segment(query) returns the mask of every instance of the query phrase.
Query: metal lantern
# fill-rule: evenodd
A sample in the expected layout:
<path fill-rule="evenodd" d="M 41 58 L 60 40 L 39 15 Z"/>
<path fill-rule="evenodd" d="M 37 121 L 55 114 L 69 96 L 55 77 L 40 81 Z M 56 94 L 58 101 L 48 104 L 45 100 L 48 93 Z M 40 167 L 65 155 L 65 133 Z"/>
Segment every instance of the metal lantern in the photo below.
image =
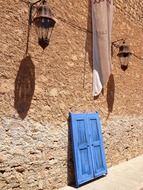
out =
<path fill-rule="evenodd" d="M 128 67 L 130 55 L 132 54 L 130 51 L 129 46 L 125 44 L 125 40 L 123 43 L 119 48 L 119 53 L 116 55 L 119 57 L 121 66 L 121 69 L 125 71 Z"/>
<path fill-rule="evenodd" d="M 44 49 L 49 45 L 50 38 L 52 33 L 52 31 L 56 22 L 52 16 L 52 15 L 51 11 L 47 5 L 47 2 L 46 1 L 42 1 L 42 4 L 37 8 L 36 15 L 33 20 L 34 25 L 35 24 L 38 37 L 38 42 L 40 46 Z"/>

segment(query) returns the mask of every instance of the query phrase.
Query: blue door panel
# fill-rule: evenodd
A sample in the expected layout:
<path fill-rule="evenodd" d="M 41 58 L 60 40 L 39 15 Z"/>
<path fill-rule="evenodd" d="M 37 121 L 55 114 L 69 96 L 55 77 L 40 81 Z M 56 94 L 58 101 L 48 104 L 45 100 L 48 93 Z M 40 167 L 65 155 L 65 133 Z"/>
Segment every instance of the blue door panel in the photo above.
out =
<path fill-rule="evenodd" d="M 87 129 L 87 125 L 85 117 L 83 114 L 71 114 L 72 132 L 73 149 L 74 153 L 75 167 L 76 185 L 78 186 L 81 184 L 93 179 L 94 176 L 93 171 L 91 154 L 90 149 L 89 138 Z"/>
<path fill-rule="evenodd" d="M 98 177 L 106 174 L 107 173 L 107 169 L 105 155 L 103 143 L 103 141 L 101 127 L 99 119 L 99 115 L 97 112 L 93 114 L 87 114 L 88 120 L 88 124 L 90 129 L 90 133 L 91 139 L 90 137 L 91 151 L 92 155 L 93 167 L 95 177 Z"/>
<path fill-rule="evenodd" d="M 98 113 L 84 114 L 78 114 L 70 113 L 70 117 L 72 134 L 72 139 L 74 158 L 75 175 L 76 181 L 76 186 L 78 186 L 95 178 L 103 175 L 107 173 L 107 170 L 105 156 L 102 138 L 101 127 L 100 125 Z"/>

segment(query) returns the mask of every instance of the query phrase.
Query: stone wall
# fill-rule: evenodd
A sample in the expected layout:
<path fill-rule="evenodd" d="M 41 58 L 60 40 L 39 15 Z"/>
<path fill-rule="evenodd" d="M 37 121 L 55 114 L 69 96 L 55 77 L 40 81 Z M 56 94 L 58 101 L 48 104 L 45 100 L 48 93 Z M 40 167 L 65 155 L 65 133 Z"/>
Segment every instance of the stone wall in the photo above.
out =
<path fill-rule="evenodd" d="M 1 33 L 0 38 L 0 135 L 0 189 L 5 190 L 21 190 L 56 189 L 74 181 L 70 139 L 69 137 L 70 133 L 68 123 L 68 116 L 69 112 L 93 112 L 98 111 L 101 117 L 107 160 L 109 167 L 120 162 L 133 158 L 143 153 L 143 90 L 142 86 L 143 76 L 143 62 L 132 55 L 129 67 L 125 72 L 120 69 L 119 62 L 116 55 L 118 50 L 115 47 L 113 57 L 113 72 L 105 89 L 103 94 L 96 98 L 92 98 L 92 62 L 91 39 L 91 33 L 83 31 L 79 27 L 91 30 L 91 10 L 89 1 L 83 0 L 82 3 L 71 0 L 64 1 L 48 0 L 49 4 L 58 20 L 52 36 L 49 47 L 43 51 L 37 44 L 37 38 L 34 28 L 31 28 L 29 48 L 29 57 L 24 56 L 26 47 L 27 35 L 27 30 L 28 8 L 27 1 L 21 0 L 9 1 L 8 0 L 0 2 L 0 12 L 1 20 L 0 29 Z M 143 37 L 142 24 L 142 13 L 143 3 L 138 0 L 126 1 L 114 1 L 115 7 L 112 42 L 125 37 L 130 46 L 131 50 L 140 57 L 143 56 L 142 37 Z"/>
<path fill-rule="evenodd" d="M 65 158 L 67 153 L 68 140 L 67 139 L 68 135 L 66 130 L 61 126 L 64 129 L 60 129 L 57 126 L 55 131 L 55 127 L 48 123 L 37 123 L 30 120 L 26 120 L 22 121 L 17 119 L 4 118 L 1 122 L 1 126 L 0 131 L 1 135 L 0 139 L 1 143 L 0 152 L 0 189 L 25 189 L 29 190 L 34 189 L 55 189 L 63 183 L 61 179 L 66 178 L 67 162 Z"/>

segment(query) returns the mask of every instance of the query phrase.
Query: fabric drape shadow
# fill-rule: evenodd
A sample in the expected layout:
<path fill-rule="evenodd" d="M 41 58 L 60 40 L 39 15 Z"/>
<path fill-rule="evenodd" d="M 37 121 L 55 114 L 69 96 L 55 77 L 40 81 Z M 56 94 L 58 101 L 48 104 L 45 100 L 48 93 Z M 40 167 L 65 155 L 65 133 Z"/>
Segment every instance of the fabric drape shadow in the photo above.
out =
<path fill-rule="evenodd" d="M 86 39 L 85 48 L 86 52 L 88 55 L 88 61 L 91 67 L 92 70 L 93 68 L 93 59 L 92 44 L 92 12 L 91 1 L 89 0 L 88 3 L 88 11 L 87 26 L 87 32 Z"/>
<path fill-rule="evenodd" d="M 111 74 L 108 81 L 107 86 L 107 99 L 108 113 L 107 120 L 110 114 L 111 112 L 112 114 L 114 102 L 115 88 L 115 83 L 113 74 Z"/>
<path fill-rule="evenodd" d="M 27 115 L 28 112 L 30 108 L 31 103 L 35 88 L 35 67 L 33 63 L 30 55 L 27 55 L 27 56 L 23 58 L 20 64 L 20 66 L 16 77 L 15 84 L 15 91 L 14 93 L 15 97 L 14 106 L 18 113 L 21 119 L 24 119 Z"/>

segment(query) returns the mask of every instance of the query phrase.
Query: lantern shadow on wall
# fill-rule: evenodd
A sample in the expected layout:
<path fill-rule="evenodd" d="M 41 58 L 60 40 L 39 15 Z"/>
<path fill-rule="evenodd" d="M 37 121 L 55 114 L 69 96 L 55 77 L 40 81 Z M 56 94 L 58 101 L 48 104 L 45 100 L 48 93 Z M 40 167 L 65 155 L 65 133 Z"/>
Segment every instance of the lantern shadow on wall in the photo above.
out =
<path fill-rule="evenodd" d="M 17 111 L 21 119 L 23 119 L 26 117 L 30 107 L 31 103 L 35 88 L 35 67 L 33 63 L 30 55 L 27 55 L 27 56 L 23 58 L 20 64 L 20 66 L 16 77 L 15 84 L 15 90 L 14 95 L 15 93 L 15 99 L 14 104 L 15 108 Z"/>
<path fill-rule="evenodd" d="M 33 22 L 34 26 L 35 24 L 36 31 L 38 35 L 38 42 L 40 46 L 44 49 L 49 45 L 50 38 L 55 24 L 56 23 L 52 15 L 51 11 L 48 7 L 46 0 L 29 0 L 30 5 L 29 8 L 29 15 L 28 30 L 27 39 L 26 50 L 25 55 L 20 64 L 20 66 L 16 77 L 15 84 L 15 93 L 14 91 L 15 97 L 14 106 L 22 120 L 26 117 L 30 107 L 35 88 L 35 67 L 32 61 L 31 57 L 28 53 L 29 45 L 30 30 Z"/>

